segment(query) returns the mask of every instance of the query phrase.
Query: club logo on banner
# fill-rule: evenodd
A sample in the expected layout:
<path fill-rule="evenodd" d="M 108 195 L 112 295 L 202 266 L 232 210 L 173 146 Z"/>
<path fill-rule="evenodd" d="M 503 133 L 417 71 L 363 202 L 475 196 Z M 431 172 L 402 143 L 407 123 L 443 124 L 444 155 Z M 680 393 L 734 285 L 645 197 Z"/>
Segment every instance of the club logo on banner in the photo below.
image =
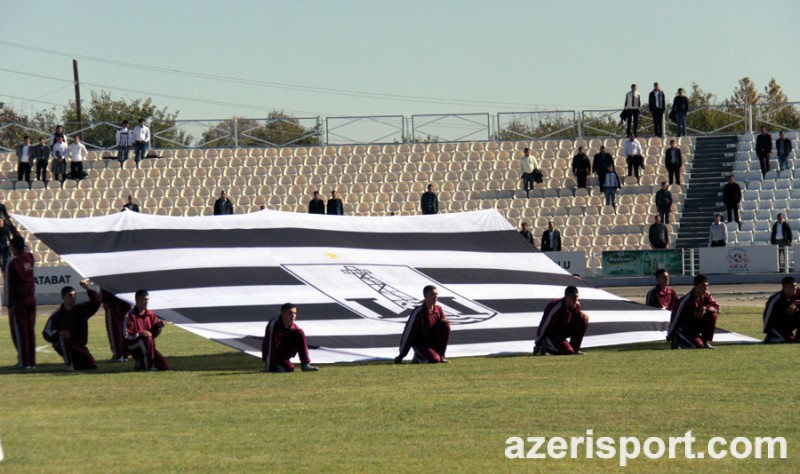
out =
<path fill-rule="evenodd" d="M 438 300 L 448 318 L 453 325 L 478 323 L 494 317 L 497 313 L 491 309 L 459 294 L 449 288 L 408 266 L 401 265 L 347 264 L 290 264 L 281 266 L 300 280 L 331 298 L 354 313 L 364 318 L 397 323 L 405 323 L 413 309 L 422 302 L 422 289 L 428 285 L 436 286 L 439 294 Z"/>

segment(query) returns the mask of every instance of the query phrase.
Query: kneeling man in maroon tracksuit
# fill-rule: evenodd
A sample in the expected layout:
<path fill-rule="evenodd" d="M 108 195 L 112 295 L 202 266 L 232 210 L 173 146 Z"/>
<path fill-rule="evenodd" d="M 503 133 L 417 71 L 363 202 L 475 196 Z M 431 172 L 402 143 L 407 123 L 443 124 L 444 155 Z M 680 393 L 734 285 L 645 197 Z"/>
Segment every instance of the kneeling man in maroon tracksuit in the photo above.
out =
<path fill-rule="evenodd" d="M 88 335 L 88 321 L 99 309 L 101 302 L 99 294 L 88 287 L 87 280 L 81 280 L 80 285 L 86 290 L 90 301 L 80 304 L 76 304 L 76 290 L 70 286 L 63 287 L 61 293 L 63 304 L 50 316 L 42 333 L 44 339 L 52 344 L 57 353 L 63 357 L 67 371 L 79 370 L 96 369 L 96 362 L 87 347 Z"/>
<path fill-rule="evenodd" d="M 165 324 L 152 310 L 148 309 L 149 301 L 149 292 L 140 289 L 135 294 L 135 305 L 128 314 L 125 320 L 124 332 L 126 339 L 127 351 L 136 361 L 135 369 L 139 371 L 157 370 L 162 371 L 171 369 L 166 360 L 156 348 L 155 338 L 159 336 Z"/>
<path fill-rule="evenodd" d="M 438 298 L 438 290 L 435 286 L 429 285 L 423 289 L 424 303 L 413 310 L 405 326 L 400 345 L 400 353 L 393 361 L 399 365 L 412 348 L 414 349 L 413 363 L 445 363 L 449 362 L 445 357 L 446 350 L 450 333 L 450 322 L 446 319 L 442 307 L 437 304 Z"/>
<path fill-rule="evenodd" d="M 764 343 L 789 343 L 798 342 L 798 336 L 800 332 L 800 290 L 794 277 L 788 276 L 782 280 L 782 287 L 780 291 L 772 295 L 767 301 L 763 315 L 763 331 L 766 335 Z"/>
<path fill-rule="evenodd" d="M 581 307 L 578 301 L 579 297 L 578 289 L 574 286 L 568 286 L 565 290 L 564 297 L 550 302 L 545 308 L 542 319 L 539 325 L 533 351 L 533 355 L 583 355 L 580 349 L 584 335 L 588 327 L 589 316 L 581 311 Z"/>
<path fill-rule="evenodd" d="M 294 322 L 297 316 L 297 307 L 291 303 L 285 303 L 281 307 L 279 316 L 273 319 L 267 324 L 262 345 L 262 359 L 265 363 L 265 371 L 281 373 L 288 372 L 294 372 L 295 367 L 291 360 L 295 355 L 299 355 L 302 371 L 318 371 L 317 367 L 311 365 L 305 333 Z"/>
<path fill-rule="evenodd" d="M 712 343 L 718 314 L 720 310 L 720 306 L 708 292 L 709 281 L 704 275 L 697 275 L 693 282 L 694 288 L 679 300 L 671 314 L 671 319 L 667 338 L 673 349 L 679 348 L 688 349 L 714 349 Z"/>

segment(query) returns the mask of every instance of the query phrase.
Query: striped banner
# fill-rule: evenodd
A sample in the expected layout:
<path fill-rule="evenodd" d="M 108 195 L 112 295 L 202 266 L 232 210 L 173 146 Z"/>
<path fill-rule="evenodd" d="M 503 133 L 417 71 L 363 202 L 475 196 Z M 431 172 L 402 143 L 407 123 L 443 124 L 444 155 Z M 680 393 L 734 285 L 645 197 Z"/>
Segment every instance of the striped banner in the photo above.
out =
<path fill-rule="evenodd" d="M 543 308 L 551 300 L 562 296 L 565 285 L 579 286 L 582 308 L 592 320 L 583 347 L 664 340 L 670 313 L 637 304 L 588 286 L 530 247 L 501 214 L 494 210 L 426 216 L 396 217 L 356 217 L 286 213 L 266 210 L 252 214 L 208 217 L 169 217 L 128 212 L 86 219 L 53 219 L 13 216 L 79 273 L 131 303 L 136 290 L 142 288 L 150 291 L 151 306 L 158 314 L 189 331 L 259 357 L 266 322 L 277 315 L 281 304 L 291 302 L 298 306 L 297 324 L 307 333 L 313 362 L 328 363 L 390 358 L 397 355 L 401 332 L 411 309 L 422 301 L 422 288 L 430 283 L 439 287 L 439 299 L 452 326 L 448 357 L 530 352 Z"/>

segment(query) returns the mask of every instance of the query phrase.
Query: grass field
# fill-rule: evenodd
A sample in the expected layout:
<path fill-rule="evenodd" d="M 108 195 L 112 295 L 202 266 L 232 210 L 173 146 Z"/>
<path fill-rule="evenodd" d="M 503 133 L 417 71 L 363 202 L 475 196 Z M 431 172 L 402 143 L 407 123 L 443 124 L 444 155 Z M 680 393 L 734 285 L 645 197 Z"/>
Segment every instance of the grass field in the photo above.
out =
<path fill-rule="evenodd" d="M 508 436 L 582 436 L 590 427 L 596 436 L 681 436 L 691 429 L 702 449 L 711 436 L 786 436 L 789 460 L 636 459 L 625 470 L 632 472 L 762 471 L 797 472 L 794 456 L 800 437 L 797 367 L 799 346 L 738 345 L 703 351 L 671 351 L 662 343 L 589 350 L 587 357 L 496 357 L 457 359 L 443 366 L 372 364 L 325 366 L 317 373 L 260 374 L 260 361 L 170 326 L 159 339 L 159 346 L 175 370 L 163 373 L 132 373 L 132 364 L 101 363 L 96 373 L 64 373 L 56 353 L 38 353 L 39 368 L 34 374 L 0 370 L 0 436 L 6 459 L 0 463 L 0 472 L 454 472 L 595 472 L 619 469 L 618 459 L 506 460 L 504 453 Z M 760 338 L 760 308 L 728 307 L 720 318 L 721 327 Z M 98 360 L 109 358 L 102 317 L 92 320 L 90 346 Z M 10 366 L 16 361 L 5 316 L 0 319 L 0 366 Z M 40 331 L 46 317 L 40 314 L 36 331 Z"/>

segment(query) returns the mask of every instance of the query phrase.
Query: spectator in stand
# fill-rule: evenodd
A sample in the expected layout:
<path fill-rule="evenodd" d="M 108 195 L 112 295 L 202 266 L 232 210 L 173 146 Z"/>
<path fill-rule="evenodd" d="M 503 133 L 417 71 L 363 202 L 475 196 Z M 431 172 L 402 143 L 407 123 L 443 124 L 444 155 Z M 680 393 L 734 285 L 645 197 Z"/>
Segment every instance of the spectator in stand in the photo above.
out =
<path fill-rule="evenodd" d="M 527 222 L 522 222 L 521 225 L 521 229 L 520 233 L 525 240 L 533 247 L 535 248 L 535 246 L 533 234 L 529 229 L 528 224 Z"/>
<path fill-rule="evenodd" d="M 29 136 L 25 135 L 22 142 L 16 148 L 16 154 L 18 161 L 17 176 L 17 180 L 20 181 L 24 180 L 30 183 L 30 179 L 32 164 L 32 148 L 30 138 Z"/>
<path fill-rule="evenodd" d="M 232 203 L 227 196 L 226 191 L 222 190 L 220 194 L 220 198 L 215 201 L 213 213 L 215 215 L 230 215 L 234 213 Z"/>
<path fill-rule="evenodd" d="M 543 232 L 541 239 L 541 252 L 554 251 L 561 251 L 561 239 L 560 232 L 554 229 L 554 225 L 552 221 L 548 222 L 548 229 Z"/>
<path fill-rule="evenodd" d="M 438 214 L 438 199 L 437 195 L 433 190 L 433 184 L 428 184 L 426 192 L 422 194 L 420 204 L 420 208 L 423 215 Z"/>
<path fill-rule="evenodd" d="M 742 190 L 738 183 L 735 182 L 733 174 L 728 177 L 728 183 L 723 188 L 723 202 L 727 211 L 727 223 L 736 222 L 739 228 L 741 228 L 741 223 L 739 215 L 739 208 L 742 198 Z"/>
<path fill-rule="evenodd" d="M 784 215 L 780 212 L 777 216 L 777 222 L 773 224 L 770 241 L 772 245 L 779 245 L 779 263 L 781 267 L 785 269 L 787 253 L 786 252 L 786 247 L 791 247 L 793 236 L 790 225 L 784 220 Z"/>
<path fill-rule="evenodd" d="M 83 179 L 83 162 L 88 154 L 86 147 L 80 142 L 80 136 L 76 134 L 73 138 L 73 143 L 68 147 L 67 156 L 70 162 L 70 177 L 75 180 L 79 180 Z"/>
<path fill-rule="evenodd" d="M 672 311 L 670 325 L 666 339 L 671 342 L 672 349 L 682 348 L 687 349 L 714 349 L 712 343 L 718 314 L 720 310 L 720 306 L 708 292 L 709 281 L 704 275 L 697 275 L 693 282 L 693 289 L 679 300 Z"/>
<path fill-rule="evenodd" d="M 665 181 L 661 183 L 661 189 L 656 192 L 654 200 L 660 217 L 664 224 L 669 224 L 670 213 L 673 202 L 673 197 L 667 186 L 667 182 Z"/>
<path fill-rule="evenodd" d="M 600 192 L 603 193 L 604 189 L 605 176 L 608 166 L 614 166 L 613 156 L 606 152 L 605 146 L 601 146 L 598 153 L 593 157 L 592 170 L 598 178 Z"/>
<path fill-rule="evenodd" d="M 591 165 L 588 156 L 584 153 L 584 149 L 581 145 L 578 149 L 578 153 L 574 156 L 571 165 L 573 174 L 574 174 L 577 180 L 577 188 L 586 188 L 586 184 L 587 178 L 591 170 Z"/>
<path fill-rule="evenodd" d="M 714 214 L 714 222 L 711 224 L 709 232 L 709 247 L 725 247 L 727 244 L 727 228 L 726 224 L 721 222 L 721 214 Z"/>
<path fill-rule="evenodd" d="M 331 198 L 327 202 L 327 215 L 344 215 L 344 209 L 342 200 L 338 196 L 337 192 L 334 190 L 331 194 Z"/>
<path fill-rule="evenodd" d="M 121 163 L 127 160 L 129 156 L 130 146 L 133 142 L 133 134 L 129 127 L 129 123 L 128 120 L 123 120 L 121 129 L 118 129 L 115 136 L 116 140 L 116 144 L 118 151 L 117 159 Z"/>
<path fill-rule="evenodd" d="M 639 181 L 639 167 L 643 168 L 644 161 L 642 154 L 642 147 L 638 140 L 636 139 L 634 134 L 629 134 L 629 140 L 625 143 L 624 152 L 626 156 L 627 172 L 627 176 L 635 176 L 638 184 Z"/>
<path fill-rule="evenodd" d="M 523 188 L 528 196 L 530 190 L 534 189 L 535 183 L 535 171 L 538 170 L 538 164 L 533 156 L 531 156 L 529 148 L 524 148 L 523 152 L 523 156 L 520 160 L 521 177 L 523 181 Z"/>
<path fill-rule="evenodd" d="M 616 213 L 616 195 L 621 186 L 619 177 L 612 165 L 609 165 L 605 174 L 603 187 L 605 195 L 605 205 L 611 205 Z"/>
<path fill-rule="evenodd" d="M 663 268 L 656 271 L 655 275 L 657 282 L 656 286 L 647 293 L 645 305 L 672 311 L 677 303 L 678 299 L 676 291 L 669 287 L 669 273 Z"/>
<path fill-rule="evenodd" d="M 318 191 L 313 191 L 313 198 L 309 201 L 308 208 L 308 213 L 313 214 L 320 214 L 325 215 L 325 201 L 319 197 Z"/>
<path fill-rule="evenodd" d="M 53 147 L 57 141 L 57 137 L 61 137 L 64 144 L 67 144 L 68 141 L 62 125 L 57 125 L 55 131 L 50 137 L 50 141 L 49 146 Z"/>
<path fill-rule="evenodd" d="M 9 215 L 6 206 L 2 203 L 0 203 L 0 218 L 6 219 L 7 223 L 9 219 Z"/>
<path fill-rule="evenodd" d="M 655 136 L 664 138 L 664 114 L 666 109 L 665 96 L 664 92 L 660 88 L 658 82 L 654 82 L 654 90 L 650 92 L 648 101 L 649 109 L 652 115 Z"/>
<path fill-rule="evenodd" d="M 670 139 L 670 147 L 665 150 L 664 162 L 665 166 L 668 171 L 668 176 L 669 184 L 673 185 L 673 176 L 675 184 L 679 185 L 681 184 L 680 177 L 680 172 L 683 165 L 682 162 L 682 156 L 681 151 L 677 146 L 675 139 Z"/>
<path fill-rule="evenodd" d="M 626 129 L 626 134 L 635 136 L 638 132 L 638 120 L 640 112 L 641 102 L 640 94 L 638 93 L 636 84 L 631 84 L 631 90 L 626 94 L 624 106 L 624 112 L 627 124 Z"/>
<path fill-rule="evenodd" d="M 654 222 L 649 229 L 649 240 L 650 244 L 653 249 L 666 249 L 669 243 L 669 232 L 667 226 L 661 222 L 661 219 L 659 215 L 654 215 Z"/>
<path fill-rule="evenodd" d="M 761 133 L 756 138 L 756 153 L 759 159 L 760 169 L 761 167 L 762 177 L 765 177 L 766 173 L 770 171 L 770 161 L 772 150 L 772 139 L 765 126 L 761 126 Z"/>
<path fill-rule="evenodd" d="M 138 204 L 134 203 L 131 195 L 129 195 L 127 199 L 127 203 L 123 205 L 122 211 L 123 210 L 129 210 L 133 212 L 140 212 L 140 208 L 139 208 Z"/>
<path fill-rule="evenodd" d="M 800 335 L 800 292 L 795 277 L 787 276 L 782 279 L 781 291 L 774 294 L 767 300 L 763 316 L 763 331 L 766 335 L 764 343 L 792 343 L 797 342 Z"/>
<path fill-rule="evenodd" d="M 789 170 L 791 167 L 790 158 L 789 158 L 793 148 L 792 145 L 792 141 L 786 138 L 784 130 L 779 132 L 779 137 L 776 141 L 775 149 L 779 162 L 779 172 L 782 170 Z"/>
<path fill-rule="evenodd" d="M 55 137 L 55 143 L 52 147 L 52 153 L 54 158 L 52 164 L 53 169 L 52 171 L 54 180 L 58 180 L 61 176 L 60 180 L 63 184 L 66 178 L 66 157 L 68 152 L 68 148 L 64 140 L 63 134 Z"/>
<path fill-rule="evenodd" d="M 133 129 L 133 137 L 135 152 L 135 159 L 136 165 L 138 168 L 139 161 L 146 158 L 146 152 L 148 144 L 151 138 L 150 130 L 145 124 L 144 118 L 140 118 L 138 121 L 138 125 Z"/>
<path fill-rule="evenodd" d="M 45 144 L 46 141 L 44 137 L 39 138 L 39 144 L 33 147 L 33 162 L 35 165 L 36 179 L 46 183 L 47 180 L 47 169 L 51 152 L 51 148 Z"/>
<path fill-rule="evenodd" d="M 672 108 L 672 112 L 675 115 L 676 131 L 677 136 L 681 137 L 686 135 L 686 119 L 689 109 L 689 105 L 688 98 L 685 94 L 685 90 L 679 87 L 678 92 L 673 101 Z"/>

